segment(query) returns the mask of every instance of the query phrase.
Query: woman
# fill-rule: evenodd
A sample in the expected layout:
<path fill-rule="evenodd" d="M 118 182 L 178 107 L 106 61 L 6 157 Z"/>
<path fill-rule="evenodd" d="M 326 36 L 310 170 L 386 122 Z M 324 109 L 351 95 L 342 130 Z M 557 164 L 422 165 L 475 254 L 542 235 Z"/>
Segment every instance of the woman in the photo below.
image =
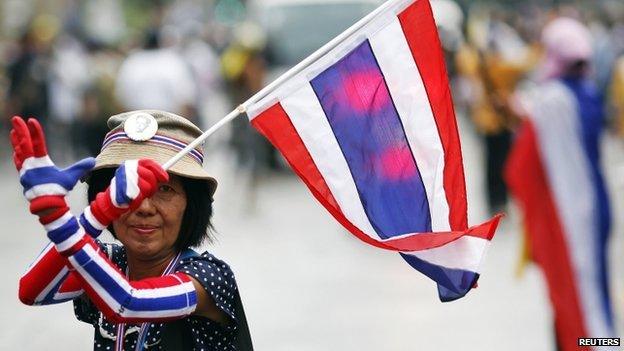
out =
<path fill-rule="evenodd" d="M 220 350 L 251 349 L 251 344 L 234 276 L 227 264 L 206 252 L 200 255 L 190 249 L 206 239 L 212 211 L 212 199 L 217 183 L 202 167 L 203 157 L 201 149 L 194 149 L 166 172 L 161 165 L 201 134 L 201 130 L 182 117 L 162 111 L 145 110 L 125 113 L 111 117 L 108 122 L 109 132 L 96 159 L 85 159 L 64 170 L 57 168 L 48 157 L 42 128 L 34 118 L 27 122 L 16 116 L 12 121 L 11 141 L 14 148 L 14 158 L 31 212 L 39 216 L 51 242 L 20 280 L 19 300 L 30 305 L 58 303 L 74 300 L 76 318 L 95 327 L 94 349 L 111 350 L 149 350 L 191 349 Z M 64 197 L 84 175 L 90 172 L 88 195 L 90 203 L 78 220 L 70 213 Z M 124 245 L 104 244 L 94 240 L 106 228 Z"/>

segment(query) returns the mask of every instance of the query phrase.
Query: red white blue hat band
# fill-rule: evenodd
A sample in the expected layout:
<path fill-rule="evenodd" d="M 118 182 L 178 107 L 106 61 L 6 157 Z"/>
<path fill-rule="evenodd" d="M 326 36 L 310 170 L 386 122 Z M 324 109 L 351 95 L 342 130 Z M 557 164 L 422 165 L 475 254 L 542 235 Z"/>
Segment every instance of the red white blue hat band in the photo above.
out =
<path fill-rule="evenodd" d="M 141 142 L 144 143 L 149 143 L 162 145 L 167 146 L 178 151 L 180 151 L 185 148 L 188 144 L 170 137 L 162 135 L 157 134 L 148 140 Z M 136 142 L 129 137 L 125 132 L 121 131 L 107 135 L 103 143 L 101 150 L 103 150 L 111 144 L 111 143 L 120 141 L 129 142 Z M 201 165 L 203 164 L 203 153 L 197 149 L 193 149 L 188 154 L 194 159 Z"/>

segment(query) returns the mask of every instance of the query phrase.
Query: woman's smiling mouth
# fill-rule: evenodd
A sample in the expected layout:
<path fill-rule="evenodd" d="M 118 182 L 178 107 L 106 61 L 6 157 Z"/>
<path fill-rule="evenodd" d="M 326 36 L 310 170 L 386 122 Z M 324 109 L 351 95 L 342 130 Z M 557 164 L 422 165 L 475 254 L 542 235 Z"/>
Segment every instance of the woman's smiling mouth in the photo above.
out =
<path fill-rule="evenodd" d="M 151 234 L 157 230 L 158 228 L 157 226 L 141 225 L 134 225 L 130 227 L 139 234 L 146 235 Z"/>

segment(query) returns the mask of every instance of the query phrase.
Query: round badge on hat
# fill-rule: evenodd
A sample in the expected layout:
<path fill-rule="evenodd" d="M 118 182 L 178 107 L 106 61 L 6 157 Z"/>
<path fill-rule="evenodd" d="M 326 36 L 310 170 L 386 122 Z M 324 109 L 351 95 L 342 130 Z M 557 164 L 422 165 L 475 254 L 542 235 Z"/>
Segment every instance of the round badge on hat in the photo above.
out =
<path fill-rule="evenodd" d="M 151 139 L 156 133 L 158 129 L 158 123 L 152 115 L 142 112 L 131 114 L 127 119 L 124 124 L 124 130 L 127 136 L 131 139 L 135 141 L 145 141 Z"/>

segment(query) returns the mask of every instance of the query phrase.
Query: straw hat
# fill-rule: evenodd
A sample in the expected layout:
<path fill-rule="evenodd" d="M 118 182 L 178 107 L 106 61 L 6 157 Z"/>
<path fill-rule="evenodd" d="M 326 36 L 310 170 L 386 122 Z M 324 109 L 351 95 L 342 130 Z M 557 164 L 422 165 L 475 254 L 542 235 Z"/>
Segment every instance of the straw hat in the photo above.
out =
<path fill-rule="evenodd" d="M 167 112 L 155 110 L 139 110 L 122 113 L 109 118 L 107 124 L 110 129 L 105 138 L 100 153 L 96 158 L 96 164 L 94 170 L 117 167 L 126 160 L 148 158 L 156 161 L 162 165 L 203 133 L 199 128 L 183 117 Z M 170 173 L 189 178 L 206 180 L 209 184 L 210 196 L 214 194 L 218 182 L 203 169 L 203 151 L 200 145 L 184 156 L 168 170 Z"/>

